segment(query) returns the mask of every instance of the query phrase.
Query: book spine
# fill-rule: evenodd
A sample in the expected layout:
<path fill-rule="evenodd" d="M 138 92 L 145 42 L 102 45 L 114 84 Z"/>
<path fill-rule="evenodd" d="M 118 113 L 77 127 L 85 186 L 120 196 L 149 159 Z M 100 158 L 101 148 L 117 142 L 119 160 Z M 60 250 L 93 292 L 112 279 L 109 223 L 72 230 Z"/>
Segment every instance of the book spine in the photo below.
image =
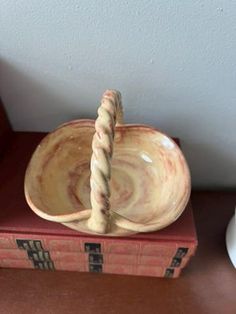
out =
<path fill-rule="evenodd" d="M 51 251 L 74 252 L 99 253 L 118 254 L 148 256 L 175 256 L 179 258 L 182 258 L 186 256 L 190 256 L 194 254 L 198 243 L 191 241 L 156 241 L 124 240 L 109 238 L 105 241 L 98 238 L 86 237 L 57 236 L 47 235 L 38 235 L 1 233 L 0 238 L 0 249 L 7 248 L 15 249 L 17 248 L 35 251 L 42 250 Z"/>
<path fill-rule="evenodd" d="M 40 261 L 9 259 L 4 259 L 0 261 L 0 267 L 5 268 L 22 268 L 31 269 L 54 270 L 73 271 L 98 273 L 117 274 L 144 276 L 158 277 L 175 278 L 179 277 L 182 269 L 181 268 L 159 267 L 140 265 L 133 265 L 111 264 L 99 264 L 77 263 L 69 263 L 61 261 Z"/>
<path fill-rule="evenodd" d="M 74 252 L 46 251 L 38 250 L 40 251 L 33 250 L 5 249 L 0 249 L 0 259 L 29 259 L 37 261 L 61 261 L 67 263 L 79 263 L 106 264 L 136 265 L 156 266 L 169 267 L 179 267 L 183 268 L 187 263 L 190 257 L 185 257 L 181 258 L 174 256 L 171 257 L 167 256 L 158 257 L 160 256 L 148 256 L 132 255 L 101 253 L 88 253 Z"/>

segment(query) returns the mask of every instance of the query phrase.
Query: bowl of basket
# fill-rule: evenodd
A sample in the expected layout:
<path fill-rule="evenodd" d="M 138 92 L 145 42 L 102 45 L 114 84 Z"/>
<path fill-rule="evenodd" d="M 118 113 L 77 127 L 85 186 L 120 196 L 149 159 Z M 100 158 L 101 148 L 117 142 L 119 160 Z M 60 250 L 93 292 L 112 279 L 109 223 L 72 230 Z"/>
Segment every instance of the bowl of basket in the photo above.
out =
<path fill-rule="evenodd" d="M 42 218 L 59 223 L 78 231 L 92 234 L 112 236 L 124 236 L 135 233 L 157 231 L 173 223 L 183 212 L 189 199 L 191 187 L 189 169 L 183 154 L 177 144 L 169 136 L 150 126 L 138 124 L 124 124 L 120 92 L 113 90 L 107 90 L 102 97 L 96 120 L 83 119 L 71 121 L 63 124 L 46 136 L 37 147 L 33 154 L 26 170 L 24 187 L 26 200 L 31 209 Z"/>

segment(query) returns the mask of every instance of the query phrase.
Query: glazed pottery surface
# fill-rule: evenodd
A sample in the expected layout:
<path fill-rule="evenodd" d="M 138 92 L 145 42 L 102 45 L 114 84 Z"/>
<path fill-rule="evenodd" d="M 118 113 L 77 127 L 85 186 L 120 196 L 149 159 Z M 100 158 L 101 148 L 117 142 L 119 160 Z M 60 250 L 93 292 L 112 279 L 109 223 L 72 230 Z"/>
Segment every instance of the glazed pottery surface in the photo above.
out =
<path fill-rule="evenodd" d="M 177 219 L 183 211 L 188 201 L 190 192 L 190 179 L 188 167 L 181 151 L 176 143 L 170 138 L 156 129 L 143 125 L 119 125 L 115 127 L 113 155 L 111 161 L 109 224 L 106 235 L 120 236 L 138 232 L 144 232 L 158 230 L 168 225 Z M 43 218 L 57 222 L 63 223 L 69 227 L 86 233 L 97 233 L 89 227 L 88 222 L 92 212 L 91 197 L 91 169 L 90 162 L 92 154 L 92 144 L 95 131 L 95 125 L 93 120 L 75 120 L 62 125 L 44 138 L 35 151 L 28 166 L 25 178 L 25 193 L 27 201 L 34 212 Z"/>

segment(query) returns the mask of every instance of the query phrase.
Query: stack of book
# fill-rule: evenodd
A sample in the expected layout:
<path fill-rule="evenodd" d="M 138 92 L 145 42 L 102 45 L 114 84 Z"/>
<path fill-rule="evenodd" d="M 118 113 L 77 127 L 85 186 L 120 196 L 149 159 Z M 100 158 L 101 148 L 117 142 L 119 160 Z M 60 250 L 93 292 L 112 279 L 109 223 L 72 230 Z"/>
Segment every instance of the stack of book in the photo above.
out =
<path fill-rule="evenodd" d="M 0 178 L 1 182 L 0 197 L 0 268 L 27 268 L 57 270 L 65 270 L 89 272 L 97 272 L 174 278 L 179 276 L 182 270 L 187 264 L 196 251 L 197 239 L 190 201 L 182 216 L 171 225 L 160 231 L 149 233 L 141 233 L 123 238 L 90 235 L 77 232 L 66 227 L 61 224 L 47 221 L 33 213 L 26 203 L 23 190 L 25 169 L 36 146 L 46 133 L 30 132 L 15 132 L 11 131 L 5 114 L 0 107 L 0 117 L 1 121 L 0 136 Z"/>

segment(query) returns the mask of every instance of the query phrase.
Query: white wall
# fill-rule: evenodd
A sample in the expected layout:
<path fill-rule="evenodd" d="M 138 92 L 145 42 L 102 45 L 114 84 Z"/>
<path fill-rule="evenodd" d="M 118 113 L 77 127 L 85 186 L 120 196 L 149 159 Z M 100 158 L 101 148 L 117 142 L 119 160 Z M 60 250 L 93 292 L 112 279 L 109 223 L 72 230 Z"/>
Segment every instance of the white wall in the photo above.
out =
<path fill-rule="evenodd" d="M 51 130 L 63 121 L 81 117 L 95 117 L 97 108 L 102 92 L 108 88 L 117 88 L 123 93 L 126 122 L 139 122 L 153 125 L 172 135 L 182 137 L 183 149 L 191 168 L 194 186 L 224 187 L 236 185 L 236 2 L 228 0 L 221 1 L 203 0 L 182 1 L 174 0 L 151 1 L 145 0 L 95 0 L 71 1 L 35 0 L 28 1 L 2 0 L 0 10 L 0 94 L 5 102 L 10 119 L 16 130 Z"/>

